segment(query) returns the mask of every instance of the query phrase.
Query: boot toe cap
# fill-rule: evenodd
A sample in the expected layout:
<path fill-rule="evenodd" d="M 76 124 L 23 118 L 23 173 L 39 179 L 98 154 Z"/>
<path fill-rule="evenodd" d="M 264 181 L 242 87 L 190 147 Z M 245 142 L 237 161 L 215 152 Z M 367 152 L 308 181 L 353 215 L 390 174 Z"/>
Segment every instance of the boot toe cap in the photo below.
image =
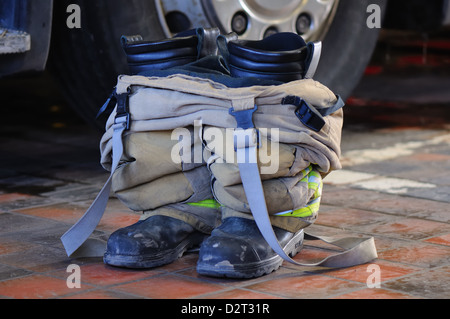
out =
<path fill-rule="evenodd" d="M 252 246 L 245 240 L 239 238 L 223 237 L 215 236 L 207 239 L 202 245 L 199 255 L 199 262 L 205 263 L 216 266 L 225 265 L 228 263 L 233 265 L 238 264 L 245 264 L 255 262 L 259 262 L 261 259 L 259 255 Z"/>
<path fill-rule="evenodd" d="M 113 233 L 108 239 L 106 253 L 114 255 L 122 255 L 127 256 L 138 255 L 142 254 L 145 249 L 145 251 L 152 250 L 156 250 L 160 247 L 158 243 L 155 239 L 147 236 L 145 238 L 142 234 L 131 231 L 125 228 L 126 229 L 120 229 Z"/>

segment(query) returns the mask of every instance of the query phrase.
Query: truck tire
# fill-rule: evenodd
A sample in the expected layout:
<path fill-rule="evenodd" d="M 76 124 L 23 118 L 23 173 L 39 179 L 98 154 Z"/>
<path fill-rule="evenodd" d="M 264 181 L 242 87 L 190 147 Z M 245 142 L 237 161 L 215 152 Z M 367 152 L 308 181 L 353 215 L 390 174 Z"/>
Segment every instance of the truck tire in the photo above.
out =
<path fill-rule="evenodd" d="M 93 1 L 83 0 L 59 0 L 54 2 L 54 8 L 52 42 L 49 59 L 49 69 L 56 79 L 67 102 L 87 123 L 102 130 L 106 120 L 105 118 L 95 119 L 98 111 L 114 89 L 119 74 L 127 73 L 127 63 L 120 44 L 121 35 L 127 35 L 140 34 L 147 39 L 159 39 L 164 37 L 156 13 L 154 1 L 136 0 L 97 0 Z M 81 19 L 81 29 L 69 29 L 65 23 L 70 13 L 66 12 L 67 6 L 74 3 L 80 5 Z"/>
<path fill-rule="evenodd" d="M 367 19 L 369 15 L 366 11 L 369 4 L 376 4 L 380 6 L 382 19 L 387 2 L 386 0 L 340 0 L 335 17 L 326 35 L 323 40 L 323 49 L 321 58 L 315 79 L 321 82 L 327 86 L 334 92 L 340 95 L 344 100 L 348 98 L 362 77 L 371 57 L 376 45 L 379 33 L 379 29 L 374 28 L 370 29 L 367 25 Z"/>

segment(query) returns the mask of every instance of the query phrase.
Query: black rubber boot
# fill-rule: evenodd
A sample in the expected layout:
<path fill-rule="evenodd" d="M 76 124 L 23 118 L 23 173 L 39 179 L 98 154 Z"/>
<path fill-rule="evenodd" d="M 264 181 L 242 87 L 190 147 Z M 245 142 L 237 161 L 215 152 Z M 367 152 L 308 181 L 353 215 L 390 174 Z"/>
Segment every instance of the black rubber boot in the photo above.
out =
<path fill-rule="evenodd" d="M 127 227 L 119 229 L 112 234 L 108 240 L 106 252 L 104 255 L 104 262 L 109 265 L 128 268 L 151 268 L 171 263 L 183 255 L 186 250 L 192 247 L 200 245 L 201 243 L 208 235 L 198 231 L 188 224 L 180 220 L 171 217 L 161 216 L 152 216 L 147 219 Z"/>
<path fill-rule="evenodd" d="M 145 75 L 145 73 L 157 70 L 163 70 L 175 67 L 179 67 L 193 62 L 205 56 L 216 54 L 217 48 L 215 43 L 217 37 L 220 33 L 219 28 L 198 28 L 179 33 L 171 38 L 155 41 L 145 41 L 140 35 L 128 36 L 122 36 L 121 43 L 126 55 L 128 64 L 131 74 L 135 75 L 138 74 Z"/>
<path fill-rule="evenodd" d="M 203 242 L 200 249 L 197 270 L 199 274 L 216 277 L 241 278 L 249 278 L 262 276 L 270 273 L 276 270 L 281 266 L 283 259 L 271 249 L 261 234 L 256 224 L 253 220 L 236 217 L 231 217 L 225 219 L 221 226 L 220 226 L 213 231 L 210 237 Z M 304 234 L 302 229 L 296 234 L 274 227 L 274 231 L 281 245 L 287 253 L 293 257 L 302 249 Z"/>
<path fill-rule="evenodd" d="M 238 40 L 234 39 L 227 42 L 227 46 L 220 45 L 221 51 L 228 65 L 232 76 L 241 78 L 252 77 L 269 80 L 278 81 L 285 83 L 310 77 L 314 74 L 315 70 L 316 64 L 320 55 L 315 43 L 307 43 L 298 34 L 287 32 L 280 32 L 272 35 L 261 40 Z"/>

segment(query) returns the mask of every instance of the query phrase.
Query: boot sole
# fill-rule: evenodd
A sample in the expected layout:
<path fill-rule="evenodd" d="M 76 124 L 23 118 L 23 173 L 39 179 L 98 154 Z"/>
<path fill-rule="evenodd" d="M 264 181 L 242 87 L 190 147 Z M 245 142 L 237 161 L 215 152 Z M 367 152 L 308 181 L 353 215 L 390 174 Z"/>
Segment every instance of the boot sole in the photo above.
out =
<path fill-rule="evenodd" d="M 204 262 L 197 264 L 197 272 L 202 275 L 216 277 L 220 277 L 241 279 L 258 277 L 269 274 L 277 270 L 282 265 L 283 261 L 282 257 L 276 255 L 268 259 L 253 263 L 239 264 L 233 265 L 227 261 L 224 261 L 217 264 L 208 264 Z M 299 253 L 303 247 L 304 232 L 300 229 L 283 248 L 286 253 L 291 257 L 293 257 Z"/>
<path fill-rule="evenodd" d="M 137 269 L 142 268 L 152 268 L 169 264 L 180 258 L 188 250 L 201 244 L 209 235 L 201 233 L 195 233 L 190 235 L 177 246 L 173 249 L 164 251 L 157 254 L 141 255 L 123 255 L 111 254 L 107 252 L 104 254 L 103 259 L 104 263 L 113 266 L 127 268 L 133 268 Z"/>

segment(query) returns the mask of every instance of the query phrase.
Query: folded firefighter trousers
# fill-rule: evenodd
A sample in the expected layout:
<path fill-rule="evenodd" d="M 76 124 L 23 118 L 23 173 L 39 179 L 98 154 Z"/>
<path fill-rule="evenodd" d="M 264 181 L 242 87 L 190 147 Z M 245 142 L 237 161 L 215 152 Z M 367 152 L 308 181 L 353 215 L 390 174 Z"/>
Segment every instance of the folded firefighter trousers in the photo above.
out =
<path fill-rule="evenodd" d="M 233 146 L 232 132 L 224 128 L 208 127 L 189 127 L 180 133 L 175 130 L 143 132 L 131 134 L 124 137 L 124 154 L 121 164 L 113 175 L 113 191 L 124 204 L 135 211 L 144 211 L 141 220 L 154 215 L 164 215 L 183 220 L 198 230 L 209 234 L 224 218 L 231 217 L 253 218 L 245 195 Z M 306 161 L 299 166 L 296 155 L 298 148 L 292 145 L 276 142 L 261 134 L 258 155 L 263 187 L 272 225 L 294 233 L 315 221 L 318 212 L 322 186 L 322 176 L 315 166 Z"/>
<path fill-rule="evenodd" d="M 120 76 L 116 90 L 118 94 L 126 94 L 130 117 L 130 128 L 124 133 L 123 140 L 124 151 L 121 160 L 112 177 L 112 191 L 130 209 L 144 212 L 142 219 L 155 215 L 165 215 L 183 220 L 202 232 L 209 233 L 225 218 L 234 216 L 252 218 L 240 175 L 233 133 L 237 128 L 237 123 L 230 110 L 240 111 L 256 105 L 257 109 L 252 116 L 258 137 L 258 161 L 265 198 L 272 225 L 293 232 L 310 225 L 317 217 L 322 185 L 322 178 L 331 171 L 342 168 L 339 159 L 343 112 L 339 103 L 339 97 L 318 82 L 309 79 L 296 81 L 280 85 L 256 85 L 243 87 L 228 85 L 234 79 L 226 78 L 227 83 L 221 83 L 216 80 L 181 74 L 174 74 L 164 77 Z M 311 129 L 305 119 L 295 115 L 300 108 L 292 102 L 294 96 L 300 96 L 314 112 L 330 110 L 328 114 L 319 117 L 322 122 L 320 129 Z M 111 170 L 113 124 L 117 115 L 116 110 L 111 113 L 100 147 L 102 155 L 101 163 L 105 169 Z"/>

